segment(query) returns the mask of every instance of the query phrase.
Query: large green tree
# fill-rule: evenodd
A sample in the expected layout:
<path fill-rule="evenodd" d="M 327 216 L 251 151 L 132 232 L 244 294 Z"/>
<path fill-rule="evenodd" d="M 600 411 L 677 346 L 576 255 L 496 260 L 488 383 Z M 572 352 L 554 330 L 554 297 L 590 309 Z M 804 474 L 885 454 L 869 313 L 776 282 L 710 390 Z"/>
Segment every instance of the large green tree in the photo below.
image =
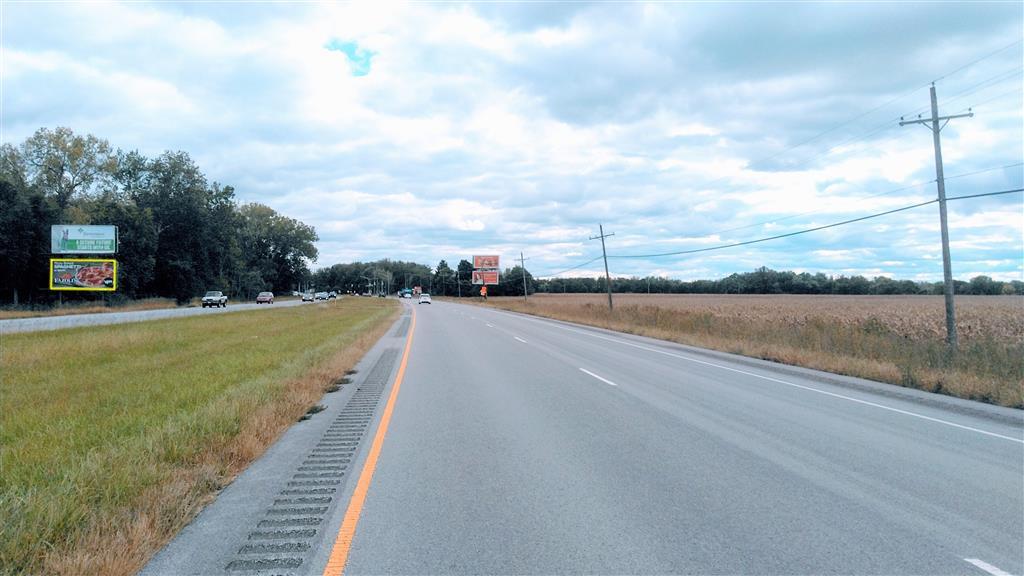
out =
<path fill-rule="evenodd" d="M 287 291 L 297 285 L 308 261 L 314 261 L 318 255 L 314 242 L 319 240 L 314 228 L 294 219 L 283 216 L 265 205 L 253 203 L 238 207 L 240 249 L 244 267 L 251 279 L 260 278 L 264 287 L 276 291 Z"/>
<path fill-rule="evenodd" d="M 0 287 L 0 300 L 13 301 L 56 298 L 47 288 L 50 225 L 59 224 L 110 224 L 118 227 L 119 297 L 170 296 L 184 302 L 207 289 L 221 289 L 236 297 L 249 297 L 254 291 L 269 288 L 284 292 L 309 278 L 308 262 L 316 258 L 316 232 L 311 226 L 276 213 L 266 206 L 237 207 L 234 188 L 209 182 L 186 152 L 166 152 L 151 160 L 136 151 L 111 151 L 109 143 L 91 135 L 79 135 L 66 128 L 40 129 L 18 146 L 7 144 L 0 146 L 0 250 L 4 263 Z M 93 293 L 65 294 L 64 299 L 98 299 Z"/>
<path fill-rule="evenodd" d="M 21 154 L 28 169 L 27 174 L 29 181 L 47 196 L 53 199 L 59 208 L 65 209 L 76 195 L 83 195 L 89 192 L 110 174 L 116 160 L 107 141 L 91 135 L 77 135 L 68 128 L 60 127 L 53 130 L 42 128 L 38 130 L 21 145 Z"/>

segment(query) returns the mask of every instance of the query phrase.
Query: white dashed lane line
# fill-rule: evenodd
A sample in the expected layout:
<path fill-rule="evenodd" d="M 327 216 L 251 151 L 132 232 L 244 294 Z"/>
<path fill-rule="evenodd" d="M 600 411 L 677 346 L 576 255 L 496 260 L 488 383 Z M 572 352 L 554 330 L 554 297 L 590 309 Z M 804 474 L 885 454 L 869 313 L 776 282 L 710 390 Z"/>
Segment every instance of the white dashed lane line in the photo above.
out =
<path fill-rule="evenodd" d="M 612 386 L 617 386 L 617 384 L 596 374 L 585 369 L 581 367 L 579 370 L 603 382 Z"/>
<path fill-rule="evenodd" d="M 969 563 L 994 576 L 1012 576 L 1011 574 L 1002 570 L 1001 569 L 979 559 L 969 558 L 965 558 L 964 560 Z"/>

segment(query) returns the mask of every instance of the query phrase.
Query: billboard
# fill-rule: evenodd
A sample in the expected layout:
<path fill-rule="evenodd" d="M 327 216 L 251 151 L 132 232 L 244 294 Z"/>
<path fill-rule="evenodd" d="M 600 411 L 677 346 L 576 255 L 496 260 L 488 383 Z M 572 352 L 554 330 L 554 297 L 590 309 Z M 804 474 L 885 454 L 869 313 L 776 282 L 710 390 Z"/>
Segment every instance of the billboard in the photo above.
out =
<path fill-rule="evenodd" d="M 499 284 L 499 273 L 497 270 L 491 271 L 484 271 L 476 270 L 472 272 L 472 284 L 477 285 L 495 285 Z"/>
<path fill-rule="evenodd" d="M 485 255 L 479 256 L 473 255 L 473 268 L 478 269 L 495 269 L 499 268 L 499 255 Z"/>
<path fill-rule="evenodd" d="M 116 260 L 98 259 L 64 259 L 52 258 L 50 262 L 50 290 L 97 291 L 116 291 L 117 265 Z"/>
<path fill-rule="evenodd" d="M 117 253 L 117 227 L 112 225 L 51 225 L 51 254 L 96 254 Z"/>

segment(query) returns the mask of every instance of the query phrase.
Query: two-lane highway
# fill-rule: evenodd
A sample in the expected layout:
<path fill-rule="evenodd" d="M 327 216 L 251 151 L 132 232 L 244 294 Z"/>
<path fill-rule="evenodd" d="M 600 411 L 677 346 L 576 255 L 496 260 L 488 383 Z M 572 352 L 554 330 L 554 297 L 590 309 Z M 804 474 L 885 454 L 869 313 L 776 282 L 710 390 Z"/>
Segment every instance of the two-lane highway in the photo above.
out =
<path fill-rule="evenodd" d="M 434 301 L 430 306 L 403 302 L 405 314 L 362 362 L 354 385 L 322 400 L 328 410 L 293 428 L 152 561 L 143 574 L 460 574 L 1024 574 L 1024 416 L 1018 411 L 475 306 Z"/>
<path fill-rule="evenodd" d="M 775 372 L 768 364 L 693 353 L 682 347 L 471 306 L 437 303 L 420 307 L 408 369 L 347 560 L 347 574 L 531 573 L 974 574 L 1024 571 L 1024 441 L 1020 412 L 947 399 L 879 394 L 792 372 Z"/>

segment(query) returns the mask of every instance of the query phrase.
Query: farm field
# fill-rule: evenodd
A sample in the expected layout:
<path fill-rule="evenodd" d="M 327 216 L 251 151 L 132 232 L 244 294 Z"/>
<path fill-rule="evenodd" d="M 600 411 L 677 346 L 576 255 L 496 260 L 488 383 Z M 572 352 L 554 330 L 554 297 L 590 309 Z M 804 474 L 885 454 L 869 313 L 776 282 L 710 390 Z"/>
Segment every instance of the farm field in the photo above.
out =
<path fill-rule="evenodd" d="M 0 471 L 0 574 L 132 574 L 200 510 L 210 497 L 259 455 L 325 393 L 325 388 L 353 366 L 387 329 L 400 308 L 392 300 L 351 298 L 338 301 L 261 311 L 9 335 L 4 337 L 2 349 L 3 371 L 0 380 Z"/>
<path fill-rule="evenodd" d="M 614 294 L 615 310 L 608 311 L 606 294 L 537 294 L 526 303 L 520 298 L 490 298 L 489 306 L 581 323 L 784 363 L 870 379 L 1024 409 L 1024 296 L 958 296 L 956 300 L 960 352 L 950 356 L 944 343 L 945 331 L 944 301 L 941 296 L 676 295 Z"/>

